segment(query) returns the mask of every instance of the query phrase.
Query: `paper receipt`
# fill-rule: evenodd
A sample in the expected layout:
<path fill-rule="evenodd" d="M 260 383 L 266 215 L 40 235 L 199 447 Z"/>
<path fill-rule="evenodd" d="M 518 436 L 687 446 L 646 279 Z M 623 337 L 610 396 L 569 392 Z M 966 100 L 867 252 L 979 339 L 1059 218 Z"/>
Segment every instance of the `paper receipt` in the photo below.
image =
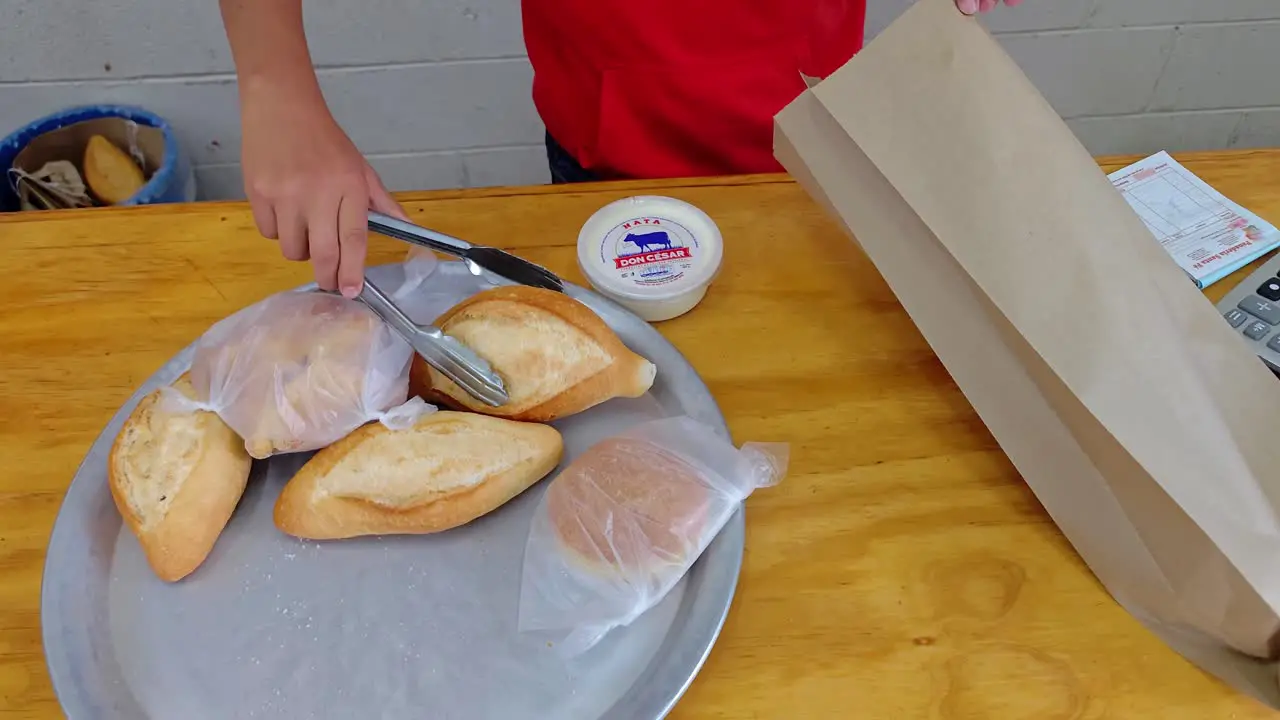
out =
<path fill-rule="evenodd" d="M 1185 168 L 1167 153 L 1163 151 L 1108 175 L 1110 179 L 1172 258 L 1202 289 L 1280 245 L 1280 230 L 1228 199 Z"/>

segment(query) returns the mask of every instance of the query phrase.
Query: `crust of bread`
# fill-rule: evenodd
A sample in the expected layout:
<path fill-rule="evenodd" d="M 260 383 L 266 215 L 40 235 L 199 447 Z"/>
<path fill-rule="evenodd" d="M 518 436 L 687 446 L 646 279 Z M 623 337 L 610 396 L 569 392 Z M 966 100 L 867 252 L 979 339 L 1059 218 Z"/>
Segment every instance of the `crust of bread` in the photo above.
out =
<path fill-rule="evenodd" d="M 710 508 L 710 489 L 694 467 L 650 442 L 624 438 L 611 438 L 595 444 L 561 471 L 546 492 L 546 512 L 561 547 L 575 566 L 594 573 L 635 581 L 640 575 L 660 573 L 663 568 L 685 564 L 705 530 Z"/>
<path fill-rule="evenodd" d="M 467 413 L 441 411 L 424 416 L 411 428 L 393 431 L 378 423 L 370 423 L 315 454 L 295 475 L 280 493 L 274 511 L 275 525 L 284 533 L 308 540 L 331 540 L 370 535 L 405 534 L 429 534 L 461 526 L 493 511 L 520 494 L 554 470 L 563 455 L 563 442 L 559 433 L 550 426 L 506 420 Z M 504 437 L 519 442 L 525 449 L 524 455 L 501 458 L 472 458 L 490 464 L 481 478 L 450 489 L 431 490 L 432 483 L 442 478 L 423 475 L 416 498 L 394 502 L 375 487 L 379 474 L 397 472 L 393 467 L 380 472 L 363 471 L 359 477 L 369 479 L 369 486 L 339 492 L 325 486 L 341 463 L 367 443 L 379 441 L 395 442 L 396 455 L 403 457 L 431 450 L 432 443 L 441 448 L 459 433 L 470 433 L 487 438 Z M 419 479 L 401 476 L 396 481 L 413 486 Z M 413 444 L 424 444 L 429 447 L 412 451 Z M 501 451 L 501 442 L 485 445 Z"/>
<path fill-rule="evenodd" d="M 426 363 L 421 357 L 415 356 L 410 375 L 410 392 L 438 405 L 520 421 L 548 422 L 575 414 L 617 397 L 640 397 L 651 388 L 657 368 L 648 360 L 630 350 L 604 321 L 583 304 L 561 293 L 527 286 L 503 286 L 481 292 L 453 307 L 435 322 L 445 332 L 455 336 L 488 361 L 503 380 L 513 400 L 500 408 L 492 408 L 478 401 Z M 608 359 L 602 366 L 581 379 L 566 382 L 554 392 L 523 401 L 515 399 L 522 389 L 556 374 L 556 368 L 548 370 L 547 363 L 533 363 L 523 366 L 495 359 L 493 346 L 486 346 L 456 331 L 460 321 L 480 321 L 500 313 L 508 319 L 522 315 L 532 323 L 554 318 L 571 327 L 593 351 L 602 353 Z M 557 353 L 555 348 L 548 348 L 547 358 L 564 363 L 560 370 L 566 374 L 572 373 L 572 360 L 567 353 Z M 485 342 L 502 342 L 490 336 Z"/>
<path fill-rule="evenodd" d="M 208 556 L 233 513 L 245 489 L 252 462 L 238 436 L 213 412 L 199 411 L 195 420 L 198 436 L 195 460 L 188 473 L 180 477 L 166 508 L 152 508 L 151 517 L 142 517 L 130 503 L 130 489 L 134 483 L 146 483 L 146 478 L 130 477 L 128 460 L 136 430 L 148 433 L 163 432 L 168 415 L 160 407 L 160 389 L 144 397 L 126 421 L 113 444 L 108 463 L 108 484 L 114 501 L 125 523 L 138 539 L 150 566 L 158 577 L 168 582 L 181 580 L 199 567 Z M 188 377 L 185 373 L 173 386 L 191 398 L 195 396 Z"/>
<path fill-rule="evenodd" d="M 115 205 L 128 200 L 144 186 L 146 181 L 142 171 L 128 154 L 101 135 L 93 135 L 87 142 L 82 162 L 86 184 L 94 195 L 100 200 L 108 204 Z"/>

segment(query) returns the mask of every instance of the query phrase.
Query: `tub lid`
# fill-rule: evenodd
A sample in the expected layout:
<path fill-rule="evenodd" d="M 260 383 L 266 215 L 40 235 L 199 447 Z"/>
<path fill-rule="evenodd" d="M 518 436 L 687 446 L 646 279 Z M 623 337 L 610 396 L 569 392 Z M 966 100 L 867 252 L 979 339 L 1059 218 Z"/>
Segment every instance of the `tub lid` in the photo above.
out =
<path fill-rule="evenodd" d="M 723 242 L 719 228 L 707 214 L 692 204 L 674 198 L 659 196 L 634 196 L 615 201 L 601 208 L 589 218 L 580 231 L 578 242 L 578 256 L 580 267 L 591 283 L 603 292 L 634 300 L 660 300 L 676 298 L 698 291 L 714 279 L 722 262 Z"/>

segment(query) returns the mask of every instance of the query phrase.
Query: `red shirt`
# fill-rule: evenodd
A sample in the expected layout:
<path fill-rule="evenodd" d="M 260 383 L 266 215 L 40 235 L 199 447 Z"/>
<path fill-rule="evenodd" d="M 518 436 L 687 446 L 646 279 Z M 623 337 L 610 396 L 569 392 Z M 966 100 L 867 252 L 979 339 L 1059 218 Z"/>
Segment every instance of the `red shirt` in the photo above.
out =
<path fill-rule="evenodd" d="M 533 99 L 550 134 L 587 169 L 606 177 L 658 178 L 781 171 L 772 153 L 772 117 L 806 88 L 802 75 L 825 78 L 862 47 L 866 0 L 523 0 L 524 38 L 534 70 Z"/>

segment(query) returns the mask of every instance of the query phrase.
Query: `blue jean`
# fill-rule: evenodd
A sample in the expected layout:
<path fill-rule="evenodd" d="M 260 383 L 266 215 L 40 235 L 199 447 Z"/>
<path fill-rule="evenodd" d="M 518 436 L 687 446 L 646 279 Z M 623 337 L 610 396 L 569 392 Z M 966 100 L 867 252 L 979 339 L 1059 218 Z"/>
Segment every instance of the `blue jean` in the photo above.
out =
<path fill-rule="evenodd" d="M 589 182 L 600 179 L 582 166 L 547 132 L 545 140 L 551 179 L 554 184 Z"/>

